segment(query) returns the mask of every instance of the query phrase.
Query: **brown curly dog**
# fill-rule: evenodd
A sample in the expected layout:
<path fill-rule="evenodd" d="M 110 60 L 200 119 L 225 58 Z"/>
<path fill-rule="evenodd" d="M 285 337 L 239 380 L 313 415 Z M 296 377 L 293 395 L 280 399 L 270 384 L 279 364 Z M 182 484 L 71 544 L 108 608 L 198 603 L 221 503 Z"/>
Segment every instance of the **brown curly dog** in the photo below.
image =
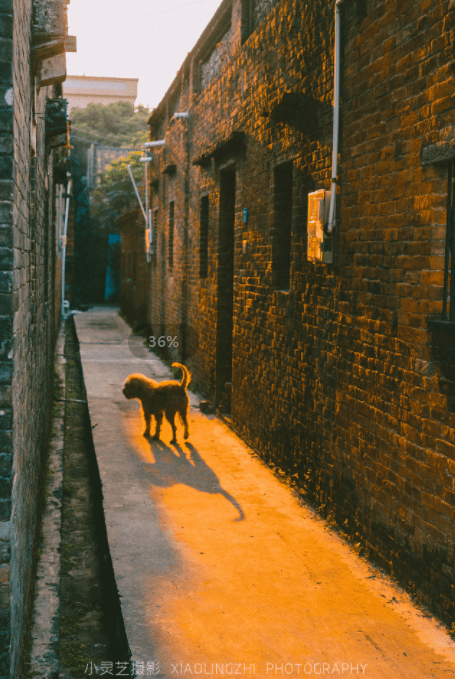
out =
<path fill-rule="evenodd" d="M 184 439 L 188 438 L 189 434 L 187 417 L 189 406 L 189 401 L 186 389 L 191 379 L 191 375 L 186 367 L 178 363 L 173 363 L 171 367 L 180 367 L 183 373 L 182 381 L 167 380 L 159 383 L 141 374 L 132 374 L 126 380 L 121 390 L 127 399 L 137 398 L 141 403 L 146 426 L 144 436 L 150 436 L 151 415 L 156 418 L 156 430 L 153 438 L 159 439 L 163 413 L 171 425 L 173 433 L 172 443 L 176 443 L 176 428 L 174 420 L 176 413 L 179 414 L 184 426 Z"/>

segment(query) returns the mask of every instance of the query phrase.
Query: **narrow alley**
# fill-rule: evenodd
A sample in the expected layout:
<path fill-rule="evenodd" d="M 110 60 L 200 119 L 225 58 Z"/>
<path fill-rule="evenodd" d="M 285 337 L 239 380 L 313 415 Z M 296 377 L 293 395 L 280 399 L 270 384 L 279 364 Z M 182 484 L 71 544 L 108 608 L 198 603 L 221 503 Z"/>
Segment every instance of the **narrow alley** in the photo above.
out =
<path fill-rule="evenodd" d="M 0 266 L 0 679 L 78 679 L 95 676 L 229 679 L 231 675 L 274 679 L 337 676 L 378 679 L 455 678 L 455 0 L 187 0 L 177 1 L 9 0 L 1 3 Z M 122 391 L 125 379 L 135 371 L 162 381 L 169 379 L 174 361 L 191 374 L 189 433 L 164 421 L 160 440 L 145 436 L 140 404 Z"/>
<path fill-rule="evenodd" d="M 141 372 L 160 381 L 170 375 L 165 365 L 145 348 L 143 338 L 134 335 L 115 309 L 99 307 L 75 316 L 96 455 L 100 472 L 108 540 L 130 649 L 132 674 L 171 677 L 202 675 L 275 677 L 364 676 L 375 679 L 455 676 L 455 643 L 435 620 L 414 606 L 409 597 L 380 572 L 369 565 L 262 463 L 219 418 L 199 412 L 197 395 L 191 393 L 190 436 L 186 443 L 179 423 L 176 445 L 170 445 L 171 425 L 164 423 L 160 442 L 143 437 L 143 423 L 138 401 L 125 399 L 120 388 L 131 372 Z M 100 658 L 97 667 L 108 667 L 109 658 Z"/>

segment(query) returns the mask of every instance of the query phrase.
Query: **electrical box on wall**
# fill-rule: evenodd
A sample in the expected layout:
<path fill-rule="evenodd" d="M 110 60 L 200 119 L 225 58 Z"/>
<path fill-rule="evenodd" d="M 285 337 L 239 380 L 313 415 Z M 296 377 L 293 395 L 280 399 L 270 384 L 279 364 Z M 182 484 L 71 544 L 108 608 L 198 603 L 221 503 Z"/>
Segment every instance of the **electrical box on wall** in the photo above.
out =
<path fill-rule="evenodd" d="M 308 241 L 307 246 L 307 259 L 311 261 L 319 261 L 325 263 L 333 263 L 333 244 L 332 237 L 328 236 L 324 230 L 328 222 L 328 218 L 331 192 L 322 189 L 308 194 L 308 213 L 307 236 Z"/>
<path fill-rule="evenodd" d="M 146 225 L 145 234 L 145 249 L 147 261 L 150 262 L 151 260 L 151 255 L 154 253 L 153 244 L 152 216 L 151 210 L 149 208 L 148 213 L 148 220 Z"/>

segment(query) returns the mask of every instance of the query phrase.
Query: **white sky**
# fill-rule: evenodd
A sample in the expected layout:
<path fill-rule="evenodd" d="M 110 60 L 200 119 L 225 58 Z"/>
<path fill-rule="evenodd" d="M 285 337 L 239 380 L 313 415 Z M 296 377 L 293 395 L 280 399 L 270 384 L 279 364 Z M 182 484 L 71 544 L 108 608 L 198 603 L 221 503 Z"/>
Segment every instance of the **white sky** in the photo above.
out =
<path fill-rule="evenodd" d="M 137 103 L 152 108 L 158 104 L 173 80 L 182 63 L 221 3 L 221 0 L 71 0 L 68 14 L 69 34 L 77 37 L 77 53 L 67 53 L 67 75 L 80 75 L 106 77 L 139 78 Z"/>

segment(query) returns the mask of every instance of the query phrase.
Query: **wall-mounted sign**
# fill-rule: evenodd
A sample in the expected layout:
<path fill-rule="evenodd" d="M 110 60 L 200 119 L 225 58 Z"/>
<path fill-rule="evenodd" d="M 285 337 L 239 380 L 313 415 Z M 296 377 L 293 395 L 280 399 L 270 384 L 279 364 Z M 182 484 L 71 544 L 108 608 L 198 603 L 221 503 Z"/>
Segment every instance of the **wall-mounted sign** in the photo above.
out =
<path fill-rule="evenodd" d="M 245 207 L 242 211 L 243 224 L 248 222 L 248 209 L 246 208 Z"/>

